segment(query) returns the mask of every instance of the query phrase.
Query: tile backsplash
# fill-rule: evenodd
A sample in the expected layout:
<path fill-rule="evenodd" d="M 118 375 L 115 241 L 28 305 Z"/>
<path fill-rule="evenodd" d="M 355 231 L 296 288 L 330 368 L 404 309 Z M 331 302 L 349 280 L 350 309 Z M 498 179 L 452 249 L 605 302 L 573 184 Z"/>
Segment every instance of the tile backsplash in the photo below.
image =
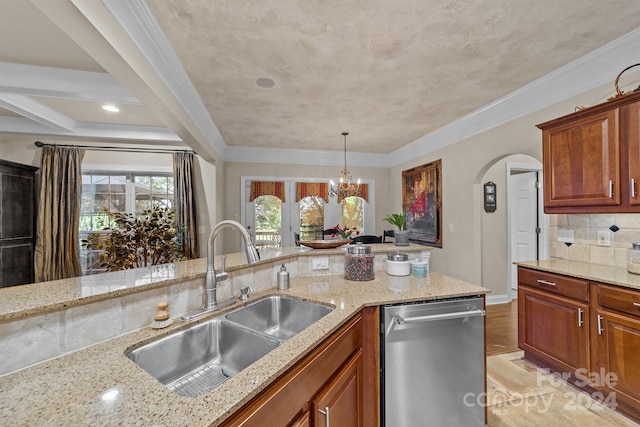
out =
<path fill-rule="evenodd" d="M 555 258 L 560 258 L 626 268 L 627 249 L 631 247 L 631 242 L 640 242 L 640 214 L 551 214 L 550 219 L 550 257 Z M 573 230 L 574 240 L 571 246 L 558 241 L 558 230 Z M 597 232 L 607 232 L 610 242 L 610 246 L 604 246 L 598 245 Z"/>

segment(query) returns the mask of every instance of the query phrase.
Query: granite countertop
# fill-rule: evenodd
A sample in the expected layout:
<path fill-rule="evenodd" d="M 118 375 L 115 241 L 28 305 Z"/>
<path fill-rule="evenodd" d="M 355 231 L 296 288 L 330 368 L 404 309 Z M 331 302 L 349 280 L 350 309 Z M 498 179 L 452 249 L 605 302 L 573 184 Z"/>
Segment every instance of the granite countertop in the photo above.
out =
<path fill-rule="evenodd" d="M 334 306 L 333 311 L 209 393 L 193 398 L 182 397 L 172 392 L 124 356 L 127 350 L 187 326 L 185 322 L 175 319 L 173 325 L 163 330 L 154 330 L 148 327 L 0 378 L 0 418 L 12 425 L 145 425 L 165 426 L 184 425 L 217 425 L 251 399 L 364 307 L 392 303 L 417 301 L 486 294 L 490 290 L 432 272 L 425 278 L 388 276 L 384 271 L 376 271 L 375 280 L 363 282 L 346 281 L 341 275 L 308 277 L 291 279 L 291 289 L 284 291 L 271 290 L 252 295 L 251 301 L 267 295 L 278 293 Z M 237 308 L 238 304 L 216 314 Z"/>
<path fill-rule="evenodd" d="M 0 321 L 14 320 L 23 317 L 63 309 L 68 307 L 107 299 L 204 277 L 207 265 L 206 258 L 191 260 L 148 267 L 72 278 L 4 288 L 0 289 Z M 343 248 L 327 249 L 312 249 L 303 246 L 261 250 L 261 259 L 256 265 L 289 259 L 298 256 L 330 255 L 343 254 Z M 414 252 L 431 249 L 425 246 L 413 244 L 405 247 L 399 247 L 392 243 L 371 245 L 373 253 L 384 253 L 397 250 Z M 243 252 L 226 255 L 226 271 L 231 272 L 247 267 L 247 262 Z M 219 266 L 222 258 L 217 256 L 214 265 Z"/>
<path fill-rule="evenodd" d="M 640 275 L 630 273 L 624 268 L 615 267 L 590 263 L 555 258 L 546 260 L 514 262 L 516 265 L 533 269 L 554 273 L 571 276 L 587 280 L 628 288 L 640 290 Z"/>

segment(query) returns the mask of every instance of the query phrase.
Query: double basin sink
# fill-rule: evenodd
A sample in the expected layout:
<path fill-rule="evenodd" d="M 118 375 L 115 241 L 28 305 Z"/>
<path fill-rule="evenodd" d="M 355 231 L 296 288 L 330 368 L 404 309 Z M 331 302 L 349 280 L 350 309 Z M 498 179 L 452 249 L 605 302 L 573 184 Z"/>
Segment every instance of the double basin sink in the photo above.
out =
<path fill-rule="evenodd" d="M 193 397 L 210 391 L 318 320 L 330 313 L 334 309 L 326 306 L 283 296 L 277 295 L 263 298 L 225 314 L 174 333 L 128 352 L 126 356 L 147 372 L 179 395 Z"/>

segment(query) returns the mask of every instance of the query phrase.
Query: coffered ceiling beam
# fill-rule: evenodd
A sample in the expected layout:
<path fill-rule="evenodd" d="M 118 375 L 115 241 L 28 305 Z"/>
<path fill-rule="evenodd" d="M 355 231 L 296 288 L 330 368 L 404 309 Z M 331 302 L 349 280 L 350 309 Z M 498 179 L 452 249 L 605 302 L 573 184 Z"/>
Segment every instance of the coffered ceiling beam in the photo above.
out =
<path fill-rule="evenodd" d="M 6 94 L 0 93 L 0 106 L 20 115 L 54 129 L 62 131 L 72 131 L 76 125 L 75 121 L 69 117 L 42 104 L 28 97 L 22 95 Z"/>
<path fill-rule="evenodd" d="M 39 135 L 58 136 L 71 137 L 86 140 L 100 140 L 111 139 L 137 141 L 148 141 L 161 144 L 168 143 L 179 146 L 184 145 L 183 141 L 173 132 L 165 127 L 103 124 L 95 123 L 77 122 L 72 130 L 54 129 L 41 123 L 37 123 L 30 119 L 19 117 L 0 117 L 0 127 L 3 133 L 9 133 Z"/>
<path fill-rule="evenodd" d="M 114 79 L 108 73 L 90 72 L 66 69 L 0 62 L 0 92 L 26 95 L 72 99 L 77 99 L 138 105 L 142 104 L 133 94 Z"/>

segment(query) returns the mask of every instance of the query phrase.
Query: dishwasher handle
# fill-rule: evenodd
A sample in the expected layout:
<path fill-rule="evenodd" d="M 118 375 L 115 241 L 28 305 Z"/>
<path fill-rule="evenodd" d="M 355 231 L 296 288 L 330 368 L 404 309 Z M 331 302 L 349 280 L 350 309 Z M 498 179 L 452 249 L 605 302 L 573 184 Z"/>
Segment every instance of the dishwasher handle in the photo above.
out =
<path fill-rule="evenodd" d="M 472 310 L 458 312 L 437 314 L 434 315 L 420 316 L 404 318 L 398 315 L 394 315 L 393 318 L 396 324 L 401 325 L 413 323 L 421 323 L 433 321 L 452 319 L 470 317 L 481 316 L 485 316 L 485 311 L 480 309 Z"/>

